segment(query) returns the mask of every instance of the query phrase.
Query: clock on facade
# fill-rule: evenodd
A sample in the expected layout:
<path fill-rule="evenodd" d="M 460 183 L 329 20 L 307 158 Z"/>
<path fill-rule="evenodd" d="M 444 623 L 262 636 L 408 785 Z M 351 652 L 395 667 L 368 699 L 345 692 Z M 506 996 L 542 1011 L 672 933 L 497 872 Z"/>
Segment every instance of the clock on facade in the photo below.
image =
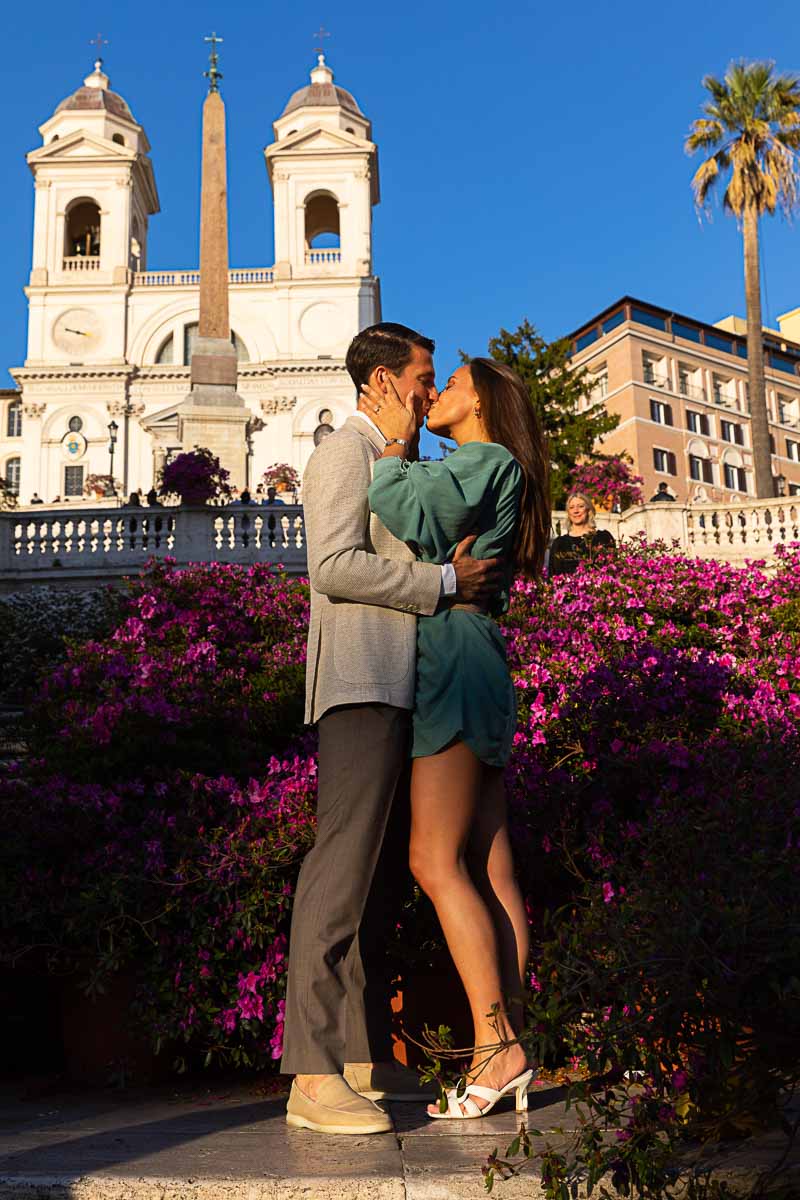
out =
<path fill-rule="evenodd" d="M 103 324 L 99 315 L 93 310 L 82 308 L 74 308 L 61 313 L 56 320 L 53 327 L 53 341 L 60 349 L 69 354 L 81 358 L 96 351 L 102 340 Z"/>

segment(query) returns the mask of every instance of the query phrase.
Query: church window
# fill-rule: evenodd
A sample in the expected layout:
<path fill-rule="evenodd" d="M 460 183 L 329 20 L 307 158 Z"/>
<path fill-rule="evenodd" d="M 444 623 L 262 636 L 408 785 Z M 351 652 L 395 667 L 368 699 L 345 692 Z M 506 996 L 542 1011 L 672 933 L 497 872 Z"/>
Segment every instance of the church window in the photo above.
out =
<path fill-rule="evenodd" d="M 171 332 L 168 337 L 163 341 L 157 353 L 155 362 L 158 364 L 172 364 L 174 361 L 174 336 Z"/>
<path fill-rule="evenodd" d="M 15 495 L 19 495 L 21 460 L 18 456 L 7 460 L 5 468 L 5 477 L 6 483 L 10 492 Z"/>
<path fill-rule="evenodd" d="M 231 340 L 235 347 L 237 354 L 237 360 L 240 362 L 249 362 L 249 355 L 246 346 L 238 334 L 232 331 L 231 336 Z"/>
<path fill-rule="evenodd" d="M 66 466 L 64 469 L 64 495 L 68 497 L 71 496 L 82 496 L 84 484 L 84 466 Z"/>
<path fill-rule="evenodd" d="M 22 411 L 20 402 L 17 400 L 11 402 L 8 407 L 7 416 L 7 437 L 19 437 L 22 433 Z"/>
<path fill-rule="evenodd" d="M 305 237 L 307 251 L 319 249 L 338 248 L 340 244 L 340 225 L 339 206 L 336 197 L 328 192 L 317 192 L 307 198 L 305 204 Z"/>
<path fill-rule="evenodd" d="M 56 134 L 49 140 L 52 142 L 59 140 L 59 136 L 60 135 Z"/>
<path fill-rule="evenodd" d="M 191 364 L 191 359 L 195 344 L 199 335 L 199 323 L 194 322 L 184 326 L 183 362 L 187 365 Z M 236 332 L 231 331 L 231 341 L 237 351 L 237 358 L 239 362 L 249 362 L 249 356 L 245 344 Z M 159 357 L 158 361 L 162 361 Z"/>
<path fill-rule="evenodd" d="M 126 144 L 123 136 L 118 133 L 114 133 L 112 137 L 112 141 L 117 144 L 124 146 Z"/>
<path fill-rule="evenodd" d="M 354 128 L 350 127 L 346 127 L 345 131 L 355 136 L 355 132 Z"/>
<path fill-rule="evenodd" d="M 187 365 L 191 363 L 191 359 L 194 347 L 198 337 L 199 323 L 195 322 L 184 326 L 183 337 L 183 363 Z"/>
<path fill-rule="evenodd" d="M 101 220 L 99 206 L 91 200 L 80 200 L 71 206 L 67 214 L 65 241 L 65 257 L 98 257 L 100 253 Z"/>
<path fill-rule="evenodd" d="M 68 430 L 71 432 L 81 432 L 83 425 L 82 419 L 78 416 L 74 416 L 69 419 L 68 426 Z"/>

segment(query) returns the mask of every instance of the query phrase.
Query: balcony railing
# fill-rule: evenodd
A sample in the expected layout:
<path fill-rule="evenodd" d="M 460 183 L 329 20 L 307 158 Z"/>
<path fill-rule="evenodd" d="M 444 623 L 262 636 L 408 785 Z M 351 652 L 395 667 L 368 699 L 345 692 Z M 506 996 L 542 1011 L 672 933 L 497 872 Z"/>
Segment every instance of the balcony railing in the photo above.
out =
<path fill-rule="evenodd" d="M 705 401 L 707 396 L 703 387 L 679 378 L 679 393 L 687 398 L 696 400 Z"/>
<path fill-rule="evenodd" d="M 668 389 L 670 385 L 669 377 L 665 375 L 657 374 L 651 370 L 645 370 L 644 375 L 644 383 L 649 386 L 664 389 Z"/>
<path fill-rule="evenodd" d="M 305 260 L 307 265 L 329 265 L 341 263 L 342 259 L 341 250 L 337 248 L 330 248 L 326 249 L 311 249 L 306 252 Z"/>
<path fill-rule="evenodd" d="M 229 507 L 179 507 L 144 509 L 99 507 L 0 513 L 0 578 L 4 592 L 34 581 L 106 577 L 113 578 L 136 575 L 150 558 L 170 556 L 180 565 L 207 562 L 248 564 L 263 562 L 283 565 L 291 575 L 306 572 L 305 532 L 302 506 L 290 505 L 272 508 L 256 505 Z"/>
<path fill-rule="evenodd" d="M 175 271 L 160 271 L 138 272 L 134 273 L 133 282 L 135 287 L 169 287 L 196 286 L 200 282 L 200 270 L 177 270 Z M 231 285 L 272 283 L 274 271 L 273 267 L 265 268 L 237 268 L 228 270 L 228 280 Z"/>
<path fill-rule="evenodd" d="M 96 271 L 100 269 L 100 256 L 87 256 L 79 255 L 77 256 L 65 256 L 62 260 L 62 269 L 69 272 L 82 271 Z"/>

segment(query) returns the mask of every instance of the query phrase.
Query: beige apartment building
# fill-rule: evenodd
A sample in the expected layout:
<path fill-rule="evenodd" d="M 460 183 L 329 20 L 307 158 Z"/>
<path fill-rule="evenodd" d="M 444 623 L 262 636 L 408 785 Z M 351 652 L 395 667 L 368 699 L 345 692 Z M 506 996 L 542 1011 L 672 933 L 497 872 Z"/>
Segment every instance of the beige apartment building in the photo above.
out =
<path fill-rule="evenodd" d="M 663 481 L 677 500 L 727 502 L 754 495 L 747 373 L 746 325 L 740 317 L 730 317 L 713 325 L 625 296 L 572 333 L 573 367 L 585 367 L 596 380 L 588 405 L 601 399 L 620 419 L 618 427 L 601 441 L 603 453 L 628 452 L 644 482 L 644 499 L 649 499 Z M 800 308 L 778 318 L 779 330 L 764 329 L 765 364 L 776 495 L 800 495 Z"/>

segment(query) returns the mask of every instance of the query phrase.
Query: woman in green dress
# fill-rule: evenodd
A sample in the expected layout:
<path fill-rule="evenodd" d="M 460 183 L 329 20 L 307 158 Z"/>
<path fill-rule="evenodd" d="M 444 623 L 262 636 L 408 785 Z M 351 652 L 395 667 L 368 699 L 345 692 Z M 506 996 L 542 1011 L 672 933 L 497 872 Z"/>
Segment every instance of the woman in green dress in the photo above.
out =
<path fill-rule="evenodd" d="M 514 874 L 502 774 L 511 750 L 516 720 L 516 703 L 502 636 L 494 620 L 507 609 L 514 574 L 536 577 L 541 569 L 550 523 L 547 453 L 539 422 L 522 381 L 509 368 L 488 359 L 476 359 L 456 370 L 428 412 L 428 430 L 454 439 L 458 448 L 441 462 L 407 462 L 407 451 L 417 432 L 412 397 L 401 400 L 387 379 L 386 390 L 365 386 L 358 406 L 388 440 L 382 457 L 376 462 L 369 505 L 394 535 L 410 544 L 423 561 L 446 564 L 465 535 L 477 535 L 472 554 L 503 559 L 505 582 L 490 611 L 455 603 L 418 622 L 417 678 L 413 722 L 410 866 L 417 881 L 432 901 L 469 1000 L 475 1028 L 474 1052 L 466 1090 L 447 1093 L 447 1113 L 429 1105 L 430 1117 L 483 1117 L 504 1093 L 515 1092 L 519 1109 L 527 1107 L 526 1092 L 532 1076 L 519 1041 L 525 973 L 529 948 L 527 914 Z"/>

